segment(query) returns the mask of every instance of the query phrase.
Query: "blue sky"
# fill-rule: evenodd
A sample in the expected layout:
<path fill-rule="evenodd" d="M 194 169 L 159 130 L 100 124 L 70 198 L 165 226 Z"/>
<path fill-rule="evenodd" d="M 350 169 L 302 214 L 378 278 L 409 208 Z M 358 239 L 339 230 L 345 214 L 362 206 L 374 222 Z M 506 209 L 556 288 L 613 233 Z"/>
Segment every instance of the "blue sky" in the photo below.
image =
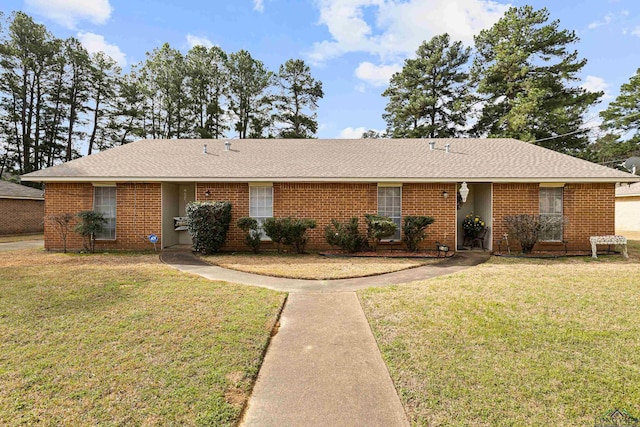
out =
<path fill-rule="evenodd" d="M 228 53 L 244 48 L 274 71 L 289 58 L 301 58 L 311 65 L 313 76 L 323 81 L 325 96 L 318 109 L 319 138 L 359 137 L 364 129 L 384 129 L 383 113 L 387 100 L 381 96 L 391 74 L 401 68 L 403 60 L 412 55 L 422 41 L 444 32 L 472 46 L 473 35 L 493 24 L 509 6 L 532 5 L 536 10 L 546 6 L 552 18 L 560 20 L 560 27 L 576 31 L 581 40 L 575 47 L 581 57 L 589 59 L 578 84 L 593 90 L 605 90 L 603 102 L 589 114 L 590 124 L 597 124 L 596 113 L 617 95 L 621 84 L 627 82 L 640 66 L 640 3 L 636 0 L 529 1 L 445 0 L 195 0 L 178 2 L 173 0 L 3 0 L 1 9 L 6 15 L 15 9 L 25 11 L 59 37 L 77 36 L 89 51 L 104 50 L 126 68 L 145 59 L 145 53 L 166 42 L 186 52 L 193 44 L 218 45 Z"/>

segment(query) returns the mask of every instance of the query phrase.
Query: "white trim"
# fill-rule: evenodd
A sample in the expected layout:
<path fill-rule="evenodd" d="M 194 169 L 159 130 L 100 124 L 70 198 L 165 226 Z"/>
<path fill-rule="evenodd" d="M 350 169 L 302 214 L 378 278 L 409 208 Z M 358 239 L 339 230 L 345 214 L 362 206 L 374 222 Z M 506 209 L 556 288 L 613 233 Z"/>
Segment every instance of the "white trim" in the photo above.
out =
<path fill-rule="evenodd" d="M 461 177 L 437 178 L 404 177 L 390 178 L 372 177 L 368 178 L 344 177 L 270 177 L 266 178 L 250 177 L 181 177 L 99 177 L 92 176 L 84 177 L 31 177 L 21 176 L 22 180 L 32 182 L 80 182 L 84 183 L 91 182 L 144 182 L 148 183 L 177 182 L 203 183 L 226 182 L 254 183 L 261 182 L 311 182 L 342 183 L 346 182 L 367 183 L 395 183 L 399 184 L 406 183 L 456 183 L 464 181 L 471 183 L 556 183 L 560 180 L 565 183 L 631 183 L 640 181 L 639 177 L 615 177 L 571 178 L 567 177 L 541 178 L 530 177 L 526 178 L 506 177 L 479 177 L 475 178 Z"/>

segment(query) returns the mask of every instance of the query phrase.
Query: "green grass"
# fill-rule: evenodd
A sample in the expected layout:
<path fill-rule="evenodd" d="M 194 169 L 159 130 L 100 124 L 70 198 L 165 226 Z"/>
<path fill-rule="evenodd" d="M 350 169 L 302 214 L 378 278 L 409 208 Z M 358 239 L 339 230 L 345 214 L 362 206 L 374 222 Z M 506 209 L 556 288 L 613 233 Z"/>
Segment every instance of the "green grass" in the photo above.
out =
<path fill-rule="evenodd" d="M 397 287 L 370 289 L 359 292 L 362 304 L 401 398 L 413 425 L 506 426 L 560 426 L 593 425 L 594 418 L 613 408 L 626 408 L 633 416 L 640 417 L 640 263 L 638 242 L 631 242 L 631 260 L 623 261 L 621 256 L 556 260 L 493 259 L 487 263 L 454 275 Z"/>
<path fill-rule="evenodd" d="M 0 425 L 209 425 L 214 426 L 235 425 L 258 372 L 270 333 L 284 300 L 284 294 L 263 289 L 208 281 L 181 273 L 159 263 L 155 254 L 81 255 L 46 254 L 40 251 L 17 251 L 0 255 Z"/>
<path fill-rule="evenodd" d="M 315 279 L 320 280 L 362 277 L 387 273 L 442 262 L 442 259 L 415 258 L 352 257 L 328 257 L 317 254 L 280 254 L 272 252 L 264 252 L 257 254 L 240 253 L 232 254 L 223 253 L 212 255 L 202 256 L 203 261 L 229 269 L 277 277 L 303 279 Z"/>

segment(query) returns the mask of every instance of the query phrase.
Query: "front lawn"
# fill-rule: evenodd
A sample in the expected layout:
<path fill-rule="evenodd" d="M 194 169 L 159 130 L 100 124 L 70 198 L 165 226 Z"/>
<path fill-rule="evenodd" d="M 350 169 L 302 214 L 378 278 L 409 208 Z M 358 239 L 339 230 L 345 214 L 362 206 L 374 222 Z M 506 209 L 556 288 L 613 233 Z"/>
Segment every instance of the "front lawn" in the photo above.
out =
<path fill-rule="evenodd" d="M 369 276 L 403 270 L 428 264 L 441 262 L 443 259 L 413 258 L 353 257 L 328 257 L 315 254 L 292 254 L 267 252 L 256 254 L 217 254 L 202 257 L 204 261 L 226 268 L 258 274 L 280 277 L 303 279 L 337 279 Z"/>
<path fill-rule="evenodd" d="M 557 426 L 594 425 L 594 418 L 614 408 L 627 409 L 634 417 L 640 417 L 640 249 L 637 241 L 630 244 L 631 260 L 623 261 L 621 257 L 581 258 L 555 261 L 494 258 L 487 263 L 454 275 L 396 287 L 370 289 L 359 292 L 362 304 L 401 398 L 413 425 L 530 426 L 550 425 Z"/>
<path fill-rule="evenodd" d="M 214 282 L 181 273 L 160 263 L 156 254 L 89 255 L 52 254 L 31 250 L 0 253 L 0 415 L 0 425 L 235 425 L 261 364 L 263 352 L 284 299 L 284 294 L 264 289 Z"/>

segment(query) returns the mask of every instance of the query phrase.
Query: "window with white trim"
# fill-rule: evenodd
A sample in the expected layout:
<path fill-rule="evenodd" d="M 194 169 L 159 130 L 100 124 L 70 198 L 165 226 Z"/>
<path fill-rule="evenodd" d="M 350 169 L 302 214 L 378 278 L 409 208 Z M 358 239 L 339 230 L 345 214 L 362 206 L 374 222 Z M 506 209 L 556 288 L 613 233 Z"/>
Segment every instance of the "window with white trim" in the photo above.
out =
<path fill-rule="evenodd" d="M 103 231 L 96 235 L 96 239 L 105 240 L 116 240 L 116 186 L 96 186 L 94 189 L 94 199 L 93 210 L 96 212 L 102 213 L 107 222 L 104 224 Z"/>
<path fill-rule="evenodd" d="M 402 211 L 401 207 L 402 191 L 402 186 L 378 186 L 378 215 L 390 217 L 397 226 L 396 233 L 388 240 L 400 240 L 401 220 Z"/>
<path fill-rule="evenodd" d="M 540 241 L 563 241 L 563 187 L 541 187 L 539 197 L 540 219 L 543 221 L 552 222 L 553 224 L 551 229 L 542 233 L 540 237 Z"/>
<path fill-rule="evenodd" d="M 273 217 L 273 186 L 249 186 L 249 216 L 256 219 L 258 222 L 262 240 L 270 240 L 264 233 L 262 227 L 265 219 Z"/>

